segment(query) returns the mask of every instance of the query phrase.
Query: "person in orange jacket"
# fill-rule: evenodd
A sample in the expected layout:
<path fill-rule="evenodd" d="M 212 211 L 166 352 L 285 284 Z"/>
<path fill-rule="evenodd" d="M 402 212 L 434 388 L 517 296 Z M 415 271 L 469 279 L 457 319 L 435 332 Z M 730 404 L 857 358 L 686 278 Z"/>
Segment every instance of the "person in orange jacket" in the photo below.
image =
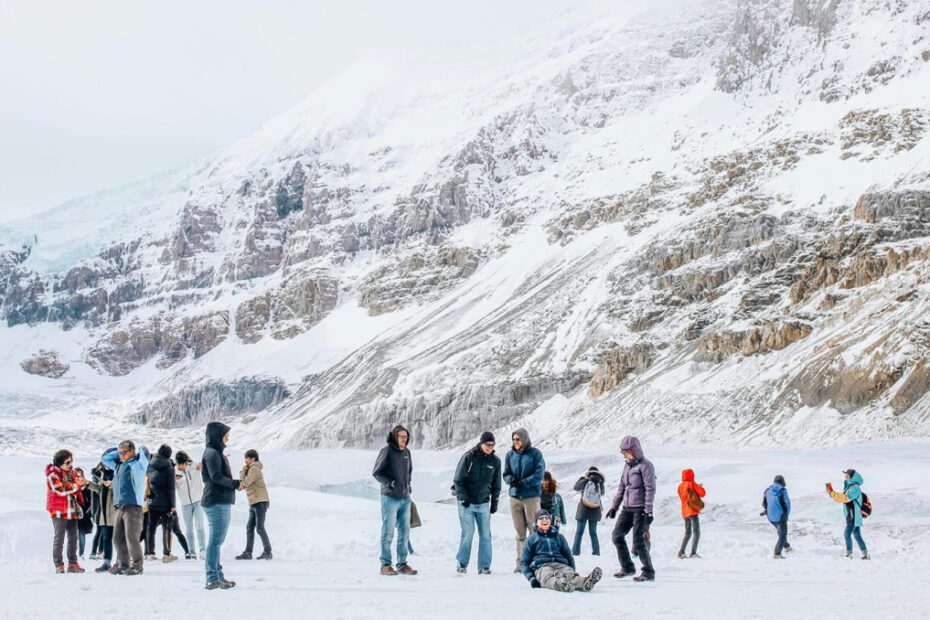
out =
<path fill-rule="evenodd" d="M 705 489 L 699 484 L 694 481 L 694 473 L 692 469 L 683 469 L 682 474 L 682 481 L 678 488 L 678 494 L 681 500 L 682 514 L 685 524 L 685 534 L 678 555 L 678 559 L 693 558 L 701 558 L 697 553 L 697 549 L 700 537 L 700 528 L 699 515 L 703 507 L 703 502 L 699 499 L 705 496 Z M 686 547 L 693 534 L 693 539 L 690 556 L 685 555 Z"/>

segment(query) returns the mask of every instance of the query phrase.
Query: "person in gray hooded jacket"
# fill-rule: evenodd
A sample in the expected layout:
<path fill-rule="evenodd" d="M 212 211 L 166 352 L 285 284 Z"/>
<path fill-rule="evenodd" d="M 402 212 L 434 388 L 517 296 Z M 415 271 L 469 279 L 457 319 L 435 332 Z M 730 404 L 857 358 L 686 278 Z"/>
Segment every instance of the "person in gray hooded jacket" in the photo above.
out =
<path fill-rule="evenodd" d="M 656 478 L 653 464 L 645 457 L 638 438 L 626 435 L 621 442 L 620 447 L 625 464 L 611 509 L 607 513 L 608 518 L 615 518 L 622 503 L 623 507 L 612 534 L 612 540 L 616 547 L 621 568 L 614 576 L 620 578 L 635 574 L 635 569 L 625 537 L 632 529 L 633 535 L 633 549 L 642 563 L 642 573 L 633 580 L 638 582 L 654 580 L 655 574 L 646 540 L 646 534 L 653 519 L 653 509 L 656 487 Z"/>

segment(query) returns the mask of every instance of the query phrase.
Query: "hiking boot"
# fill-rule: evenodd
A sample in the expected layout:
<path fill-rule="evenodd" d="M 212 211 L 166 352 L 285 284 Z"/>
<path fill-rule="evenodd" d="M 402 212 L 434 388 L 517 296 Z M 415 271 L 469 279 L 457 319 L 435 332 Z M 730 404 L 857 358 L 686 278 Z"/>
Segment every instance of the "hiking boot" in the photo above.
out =
<path fill-rule="evenodd" d="M 83 573 L 86 571 L 77 563 L 73 563 L 68 566 L 67 571 L 69 573 Z"/>
<path fill-rule="evenodd" d="M 206 590 L 210 590 L 221 589 L 222 587 L 222 582 L 218 580 L 208 583 L 205 587 Z"/>
<path fill-rule="evenodd" d="M 129 568 L 125 570 L 120 572 L 119 574 L 127 576 L 135 576 L 143 574 L 143 568 Z"/>
<path fill-rule="evenodd" d="M 467 568 L 466 566 L 461 564 L 457 564 L 457 569 L 456 567 L 457 573 L 463 574 L 467 574 Z"/>
<path fill-rule="evenodd" d="M 107 572 L 112 575 L 122 575 L 123 569 L 119 563 L 117 562 L 110 567 Z"/>
<path fill-rule="evenodd" d="M 846 550 L 845 557 L 848 559 L 852 559 L 853 555 L 853 554 L 852 550 L 848 550 L 847 552 Z"/>
<path fill-rule="evenodd" d="M 633 582 L 638 582 L 655 581 L 655 574 L 649 574 L 642 572 L 641 574 L 633 578 Z"/>
<path fill-rule="evenodd" d="M 145 561 L 153 561 L 157 559 L 157 556 L 154 554 L 147 554 L 143 557 Z"/>
<path fill-rule="evenodd" d="M 265 551 L 256 558 L 258 560 L 272 560 L 273 556 L 271 551 Z"/>
<path fill-rule="evenodd" d="M 678 559 L 686 559 L 687 557 L 684 552 L 679 552 L 677 555 Z"/>
<path fill-rule="evenodd" d="M 598 567 L 595 567 L 585 580 L 583 584 L 581 589 L 585 592 L 590 592 L 593 588 L 601 579 L 603 575 L 602 569 Z"/>
<path fill-rule="evenodd" d="M 399 573 L 390 565 L 382 565 L 380 570 L 380 574 L 384 576 L 395 576 Z"/>
<path fill-rule="evenodd" d="M 522 572 L 520 567 L 519 564 L 514 568 L 513 573 L 518 574 Z"/>
<path fill-rule="evenodd" d="M 620 570 L 614 573 L 614 577 L 617 578 L 624 578 L 628 576 L 635 575 L 635 570 L 627 571 L 623 569 L 620 569 Z"/>
<path fill-rule="evenodd" d="M 867 551 L 865 552 L 864 552 L 861 559 L 864 560 L 870 560 L 870 555 L 868 551 Z"/>
<path fill-rule="evenodd" d="M 786 559 L 786 557 L 784 555 L 780 554 L 774 554 L 773 557 L 773 559 L 780 560 Z"/>
<path fill-rule="evenodd" d="M 230 589 L 235 587 L 236 586 L 236 582 L 228 580 L 224 579 L 226 578 L 221 578 L 219 581 L 221 585 L 220 587 L 223 589 Z"/>
<path fill-rule="evenodd" d="M 252 557 L 252 553 L 250 552 L 244 552 L 234 558 L 237 560 L 249 560 L 253 559 Z"/>
<path fill-rule="evenodd" d="M 162 561 L 164 563 L 169 563 L 177 560 L 178 558 L 177 556 L 170 554 L 163 556 Z"/>
<path fill-rule="evenodd" d="M 479 568 L 478 573 L 480 575 L 490 575 L 491 573 L 491 569 L 487 567 L 483 568 Z"/>
<path fill-rule="evenodd" d="M 64 565 L 56 565 L 55 570 L 56 574 L 63 574 L 65 573 L 65 569 Z"/>
<path fill-rule="evenodd" d="M 397 568 L 398 574 L 405 575 L 409 575 L 411 576 L 419 573 L 409 565 L 405 564 Z"/>
<path fill-rule="evenodd" d="M 553 589 L 557 591 L 567 592 L 571 592 L 575 589 L 574 586 L 568 578 L 564 575 L 556 575 L 553 586 Z"/>
<path fill-rule="evenodd" d="M 111 567 L 108 563 L 105 563 L 100 566 L 93 571 L 96 573 L 106 573 L 110 571 Z"/>
<path fill-rule="evenodd" d="M 701 557 L 700 555 L 696 553 L 692 553 L 691 555 L 690 553 L 689 559 L 701 559 Z"/>

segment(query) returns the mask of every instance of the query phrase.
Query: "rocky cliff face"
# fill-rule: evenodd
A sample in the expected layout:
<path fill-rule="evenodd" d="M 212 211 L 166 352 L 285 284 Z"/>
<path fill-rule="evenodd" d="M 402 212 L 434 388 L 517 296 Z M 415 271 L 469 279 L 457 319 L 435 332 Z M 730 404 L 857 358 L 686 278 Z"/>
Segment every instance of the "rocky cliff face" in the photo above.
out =
<path fill-rule="evenodd" d="M 920 1 L 719 0 L 668 10 L 659 5 L 627 21 L 611 14 L 553 26 L 557 36 L 530 37 L 492 55 L 417 65 L 398 91 L 381 71 L 339 79 L 258 132 L 159 187 L 125 200 L 126 220 L 156 212 L 145 229 L 88 241 L 76 233 L 48 249 L 41 229 L 27 245 L 11 237 L 0 259 L 0 338 L 30 356 L 29 330 L 84 354 L 71 371 L 96 390 L 93 410 L 113 420 L 180 429 L 222 416 L 263 445 L 372 445 L 396 422 L 404 421 L 420 445 L 445 446 L 467 442 L 480 430 L 520 423 L 546 432 L 546 441 L 606 443 L 620 427 L 663 441 L 698 440 L 726 443 L 825 443 L 929 434 L 927 288 L 930 251 L 930 15 Z M 475 76 L 457 83 L 419 78 L 432 70 Z M 372 84 L 363 97 L 347 96 L 358 83 Z M 120 194 L 98 199 L 111 211 Z"/>

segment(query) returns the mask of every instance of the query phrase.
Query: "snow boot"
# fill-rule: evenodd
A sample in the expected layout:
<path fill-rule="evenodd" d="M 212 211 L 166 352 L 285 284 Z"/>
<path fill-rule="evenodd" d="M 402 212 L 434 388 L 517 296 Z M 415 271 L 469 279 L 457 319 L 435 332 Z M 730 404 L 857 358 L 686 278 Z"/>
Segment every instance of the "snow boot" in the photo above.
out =
<path fill-rule="evenodd" d="M 390 565 L 382 565 L 380 570 L 380 574 L 384 576 L 395 576 L 399 573 Z"/>
<path fill-rule="evenodd" d="M 255 558 L 258 560 L 272 560 L 273 556 L 271 551 L 263 551 L 264 552 Z"/>
<path fill-rule="evenodd" d="M 208 583 L 205 587 L 206 590 L 211 590 L 220 589 L 222 588 L 222 584 L 223 583 L 218 580 Z"/>
<path fill-rule="evenodd" d="M 603 575 L 602 569 L 595 567 L 585 580 L 583 584 L 581 589 L 585 592 L 590 592 L 593 588 L 601 579 Z"/>
<path fill-rule="evenodd" d="M 416 575 L 419 573 L 408 564 L 404 564 L 397 569 L 398 574 L 405 575 Z"/>
<path fill-rule="evenodd" d="M 478 573 L 480 575 L 490 575 L 491 573 L 491 569 L 487 567 L 483 568 L 479 568 Z"/>
<path fill-rule="evenodd" d="M 221 585 L 221 589 L 230 589 L 235 587 L 236 586 L 236 582 L 228 580 L 224 579 L 226 578 L 222 578 L 219 580 Z"/>
<path fill-rule="evenodd" d="M 554 590 L 564 592 L 570 592 L 574 591 L 575 587 L 571 582 L 565 575 L 560 574 L 555 577 L 553 588 Z"/>
<path fill-rule="evenodd" d="M 633 578 L 633 582 L 639 582 L 654 581 L 655 579 L 654 574 L 649 574 L 642 572 L 641 574 Z"/>
<path fill-rule="evenodd" d="M 463 574 L 467 574 L 467 568 L 466 566 L 461 564 L 457 564 L 457 569 L 456 567 L 457 573 Z"/>
<path fill-rule="evenodd" d="M 55 570 L 56 574 L 63 574 L 65 573 L 65 569 L 64 565 L 56 565 Z"/>
<path fill-rule="evenodd" d="M 67 571 L 69 573 L 83 573 L 86 571 L 77 563 L 73 563 L 68 566 Z"/>
<path fill-rule="evenodd" d="M 234 558 L 237 560 L 249 560 L 253 559 L 252 557 L 252 553 L 250 552 L 244 552 Z"/>

